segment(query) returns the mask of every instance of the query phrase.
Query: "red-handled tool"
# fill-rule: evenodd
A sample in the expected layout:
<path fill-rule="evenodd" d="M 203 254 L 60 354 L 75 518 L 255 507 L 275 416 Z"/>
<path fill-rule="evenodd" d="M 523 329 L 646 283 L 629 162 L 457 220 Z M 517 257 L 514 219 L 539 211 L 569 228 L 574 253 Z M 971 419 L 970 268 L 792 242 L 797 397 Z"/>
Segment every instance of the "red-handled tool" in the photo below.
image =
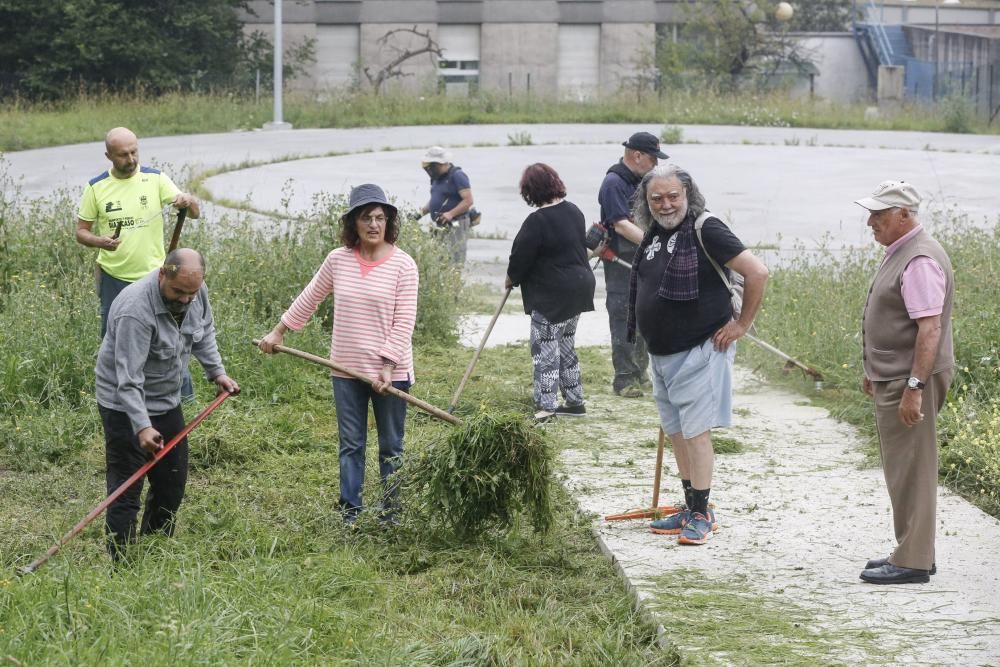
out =
<path fill-rule="evenodd" d="M 223 392 L 164 446 L 154 454 L 154 457 L 137 470 L 134 474 L 92 510 L 41 557 L 17 570 L 20 575 L 29 574 L 45 563 L 78 534 L 138 480 L 143 476 L 213 411 L 231 395 L 229 392 Z"/>

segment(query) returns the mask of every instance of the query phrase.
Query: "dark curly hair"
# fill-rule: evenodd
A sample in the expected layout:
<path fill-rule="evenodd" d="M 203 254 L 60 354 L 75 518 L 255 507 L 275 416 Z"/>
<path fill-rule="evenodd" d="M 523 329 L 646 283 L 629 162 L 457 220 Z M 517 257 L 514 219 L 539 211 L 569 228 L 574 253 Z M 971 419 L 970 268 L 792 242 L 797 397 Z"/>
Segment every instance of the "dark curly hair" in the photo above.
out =
<path fill-rule="evenodd" d="M 364 216 L 376 208 L 381 208 L 386 216 L 385 241 L 394 245 L 399 235 L 398 212 L 395 207 L 383 205 L 378 203 L 373 203 L 354 209 L 342 218 L 341 225 L 340 239 L 344 246 L 353 249 L 361 243 L 357 228 L 358 221 Z"/>
<path fill-rule="evenodd" d="M 534 207 L 540 207 L 556 199 L 566 197 L 566 187 L 556 171 L 548 165 L 543 163 L 535 163 L 525 168 L 520 181 L 520 194 L 527 204 Z"/>

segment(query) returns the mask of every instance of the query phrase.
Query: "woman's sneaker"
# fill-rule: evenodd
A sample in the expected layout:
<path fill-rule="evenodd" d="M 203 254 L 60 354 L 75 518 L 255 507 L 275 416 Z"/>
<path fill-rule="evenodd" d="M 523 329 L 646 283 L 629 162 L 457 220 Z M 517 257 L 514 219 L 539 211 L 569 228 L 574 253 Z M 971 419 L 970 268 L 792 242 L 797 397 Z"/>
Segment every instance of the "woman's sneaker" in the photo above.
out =
<path fill-rule="evenodd" d="M 700 545 L 706 543 L 712 536 L 713 531 L 717 529 L 718 524 L 714 520 L 714 516 L 708 517 L 700 513 L 691 513 L 688 520 L 680 532 L 678 540 L 678 544 L 695 545 Z"/>
<path fill-rule="evenodd" d="M 576 405 L 560 405 L 555 408 L 555 415 L 560 416 L 581 417 L 586 415 L 586 409 L 583 403 Z"/>

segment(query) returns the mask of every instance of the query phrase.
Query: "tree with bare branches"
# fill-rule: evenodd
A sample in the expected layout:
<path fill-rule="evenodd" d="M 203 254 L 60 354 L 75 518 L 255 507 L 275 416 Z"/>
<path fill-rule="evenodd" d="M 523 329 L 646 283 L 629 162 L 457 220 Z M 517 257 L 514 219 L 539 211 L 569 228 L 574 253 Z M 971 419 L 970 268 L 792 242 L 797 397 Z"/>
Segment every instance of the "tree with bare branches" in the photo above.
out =
<path fill-rule="evenodd" d="M 379 95 L 383 84 L 390 79 L 412 76 L 412 73 L 404 72 L 402 67 L 405 62 L 424 54 L 441 59 L 443 54 L 441 47 L 431 35 L 429 30 L 421 31 L 415 25 L 408 28 L 398 28 L 390 30 L 380 37 L 376 42 L 380 50 L 387 50 L 393 54 L 392 59 L 373 73 L 369 66 L 365 66 L 362 70 L 372 87 L 375 95 Z M 403 35 L 411 35 L 423 40 L 413 46 L 399 46 L 397 38 Z"/>

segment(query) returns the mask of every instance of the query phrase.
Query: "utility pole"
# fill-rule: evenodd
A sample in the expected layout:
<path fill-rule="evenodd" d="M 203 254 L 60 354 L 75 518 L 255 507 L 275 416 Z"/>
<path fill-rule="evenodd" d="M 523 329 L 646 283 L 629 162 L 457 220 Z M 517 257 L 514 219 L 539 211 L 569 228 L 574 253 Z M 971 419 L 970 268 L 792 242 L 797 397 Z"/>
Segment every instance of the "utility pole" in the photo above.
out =
<path fill-rule="evenodd" d="M 274 65 L 273 76 L 273 121 L 264 124 L 263 129 L 268 130 L 292 130 L 292 124 L 283 121 L 283 51 L 282 28 L 282 10 L 283 0 L 274 0 L 274 36 L 273 40 L 274 50 L 273 61 Z"/>

